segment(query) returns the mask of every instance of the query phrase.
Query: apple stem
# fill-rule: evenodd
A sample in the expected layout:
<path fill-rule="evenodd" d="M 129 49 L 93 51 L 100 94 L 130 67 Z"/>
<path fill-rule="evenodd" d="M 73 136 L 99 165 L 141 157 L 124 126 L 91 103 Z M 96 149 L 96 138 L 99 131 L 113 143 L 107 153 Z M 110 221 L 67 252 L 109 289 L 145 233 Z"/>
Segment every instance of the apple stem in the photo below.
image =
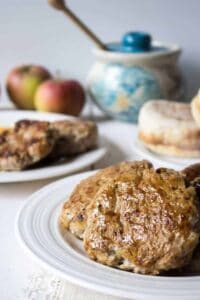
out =
<path fill-rule="evenodd" d="M 67 17 L 69 17 L 74 24 L 79 27 L 79 29 L 85 33 L 99 48 L 106 50 L 106 47 L 104 43 L 93 33 L 91 29 L 78 18 L 65 4 L 64 0 L 48 0 L 48 3 L 53 7 L 58 10 L 62 11 Z"/>

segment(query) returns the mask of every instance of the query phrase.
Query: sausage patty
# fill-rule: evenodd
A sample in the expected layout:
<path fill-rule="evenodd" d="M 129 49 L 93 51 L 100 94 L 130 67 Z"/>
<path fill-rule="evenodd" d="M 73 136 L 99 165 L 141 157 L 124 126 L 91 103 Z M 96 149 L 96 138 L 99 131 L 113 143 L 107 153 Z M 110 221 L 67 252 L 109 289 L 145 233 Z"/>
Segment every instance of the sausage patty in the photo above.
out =
<path fill-rule="evenodd" d="M 57 131 L 51 128 L 50 127 L 50 123 L 30 120 L 22 120 L 17 122 L 12 130 L 7 131 L 3 132 L 0 136 L 0 171 L 8 171 L 23 170 L 41 160 L 48 155 L 52 150 L 54 146 L 57 139 Z"/>
<path fill-rule="evenodd" d="M 120 175 L 128 173 L 134 172 L 135 167 L 138 163 L 141 168 L 145 168 L 149 166 L 150 162 L 143 161 L 143 163 L 129 162 L 123 162 L 106 168 L 99 171 L 95 174 L 83 180 L 76 186 L 69 199 L 65 202 L 61 212 L 60 219 L 61 224 L 64 228 L 68 229 L 75 235 L 79 238 L 83 238 L 83 235 L 86 225 L 88 211 L 88 207 L 93 200 L 100 187 L 104 185 L 108 180 L 113 179 Z"/>
<path fill-rule="evenodd" d="M 140 162 L 123 162 L 117 165 L 107 168 L 84 180 L 77 186 L 67 202 L 65 203 L 60 216 L 60 221 L 62 225 L 84 241 L 85 250 L 91 258 L 101 263 L 118 268 L 144 274 L 158 274 L 163 271 L 179 268 L 186 265 L 190 260 L 194 250 L 198 244 L 200 233 L 199 223 L 200 219 L 199 206 L 195 187 L 188 182 L 186 174 L 163 168 L 157 170 L 147 161 Z"/>
<path fill-rule="evenodd" d="M 52 122 L 51 127 L 58 132 L 59 137 L 55 146 L 50 156 L 53 158 L 65 157 L 82 153 L 94 148 L 97 146 L 97 127 L 95 123 L 91 121 L 75 120 L 66 120 L 60 121 Z"/>
<path fill-rule="evenodd" d="M 118 177 L 117 181 L 112 180 L 105 185 L 99 190 L 89 208 L 87 224 L 84 236 L 84 245 L 87 252 L 91 258 L 105 264 L 119 268 L 145 274 L 159 274 L 160 272 L 181 267 L 188 263 L 197 244 L 199 239 L 199 220 L 200 218 L 195 189 L 191 186 L 187 187 L 183 177 L 178 172 L 164 168 L 156 170 L 151 167 L 149 169 L 139 170 L 135 169 L 135 176 L 128 174 Z"/>

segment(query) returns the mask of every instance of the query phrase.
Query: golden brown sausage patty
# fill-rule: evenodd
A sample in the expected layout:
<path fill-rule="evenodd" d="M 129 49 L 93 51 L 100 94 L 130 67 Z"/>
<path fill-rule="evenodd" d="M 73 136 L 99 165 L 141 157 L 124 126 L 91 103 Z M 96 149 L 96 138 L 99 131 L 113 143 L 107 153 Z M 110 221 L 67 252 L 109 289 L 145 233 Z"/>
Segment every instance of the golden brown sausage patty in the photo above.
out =
<path fill-rule="evenodd" d="M 107 181 L 118 177 L 120 175 L 133 172 L 134 174 L 136 165 L 142 168 L 145 168 L 152 164 L 148 162 L 144 161 L 143 164 L 134 162 L 123 162 L 106 168 L 99 171 L 95 174 L 81 181 L 76 187 L 70 196 L 70 197 L 65 203 L 62 210 L 60 217 L 60 221 L 63 227 L 68 229 L 75 235 L 80 238 L 82 238 L 86 225 L 88 211 L 88 207 L 93 200 L 100 187 L 104 185 Z"/>
<path fill-rule="evenodd" d="M 51 122 L 51 127 L 58 132 L 59 137 L 53 150 L 50 156 L 54 158 L 69 156 L 79 154 L 87 151 L 96 147 L 97 145 L 97 138 L 98 136 L 97 127 L 95 123 L 91 121 L 77 120 L 66 120 L 62 121 Z"/>
<path fill-rule="evenodd" d="M 154 169 L 152 165 L 144 160 L 140 162 L 126 162 L 107 168 L 84 180 L 76 187 L 69 200 L 64 205 L 60 218 L 61 224 L 78 237 L 83 238 L 86 251 L 91 258 L 104 264 L 122 269 L 145 274 L 158 274 L 163 271 L 182 267 L 188 263 L 199 240 L 200 231 L 199 226 L 200 217 L 196 191 L 194 187 L 190 185 L 183 174 L 169 169 Z"/>
<path fill-rule="evenodd" d="M 39 121 L 21 120 L 15 124 L 14 129 L 7 131 L 3 132 L 0 136 L 0 170 L 5 171 L 9 171 L 20 170 L 25 169 L 39 161 L 48 155 L 52 150 L 54 146 L 57 139 L 57 132 L 53 129 L 50 128 L 50 123 L 46 122 Z"/>

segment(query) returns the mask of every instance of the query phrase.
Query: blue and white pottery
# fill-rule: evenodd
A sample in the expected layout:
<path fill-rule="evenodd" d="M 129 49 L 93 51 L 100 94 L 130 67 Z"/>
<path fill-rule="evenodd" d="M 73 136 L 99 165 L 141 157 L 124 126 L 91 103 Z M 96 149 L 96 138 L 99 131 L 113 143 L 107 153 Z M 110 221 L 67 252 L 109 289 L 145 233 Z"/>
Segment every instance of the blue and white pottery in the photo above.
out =
<path fill-rule="evenodd" d="M 108 45 L 109 50 L 94 49 L 96 61 L 91 70 L 88 77 L 88 90 L 89 94 L 96 104 L 108 115 L 117 119 L 130 122 L 137 122 L 138 114 L 141 107 L 145 102 L 151 99 L 172 99 L 178 101 L 183 95 L 182 83 L 181 76 L 178 69 L 177 62 L 179 55 L 181 51 L 179 47 L 175 45 L 168 45 L 156 42 L 152 42 L 149 34 L 138 33 L 129 33 L 124 36 L 121 44 L 113 43 Z"/>

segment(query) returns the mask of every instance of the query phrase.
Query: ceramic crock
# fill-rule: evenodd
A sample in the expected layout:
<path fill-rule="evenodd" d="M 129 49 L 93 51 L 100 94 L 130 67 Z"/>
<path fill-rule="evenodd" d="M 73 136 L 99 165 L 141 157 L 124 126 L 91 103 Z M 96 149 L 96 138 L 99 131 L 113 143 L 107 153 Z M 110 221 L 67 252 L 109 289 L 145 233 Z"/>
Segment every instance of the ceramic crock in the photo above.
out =
<path fill-rule="evenodd" d="M 138 114 L 141 107 L 145 102 L 151 99 L 172 99 L 178 101 L 183 97 L 183 93 L 181 76 L 178 68 L 177 63 L 181 50 L 177 45 L 168 45 L 157 42 L 152 42 L 151 51 L 140 51 L 137 47 L 136 51 L 118 51 L 116 44 L 109 44 L 110 50 L 94 49 L 94 53 L 96 61 L 89 73 L 87 84 L 89 94 L 96 104 L 108 115 L 117 119 L 130 122 L 137 122 Z"/>

